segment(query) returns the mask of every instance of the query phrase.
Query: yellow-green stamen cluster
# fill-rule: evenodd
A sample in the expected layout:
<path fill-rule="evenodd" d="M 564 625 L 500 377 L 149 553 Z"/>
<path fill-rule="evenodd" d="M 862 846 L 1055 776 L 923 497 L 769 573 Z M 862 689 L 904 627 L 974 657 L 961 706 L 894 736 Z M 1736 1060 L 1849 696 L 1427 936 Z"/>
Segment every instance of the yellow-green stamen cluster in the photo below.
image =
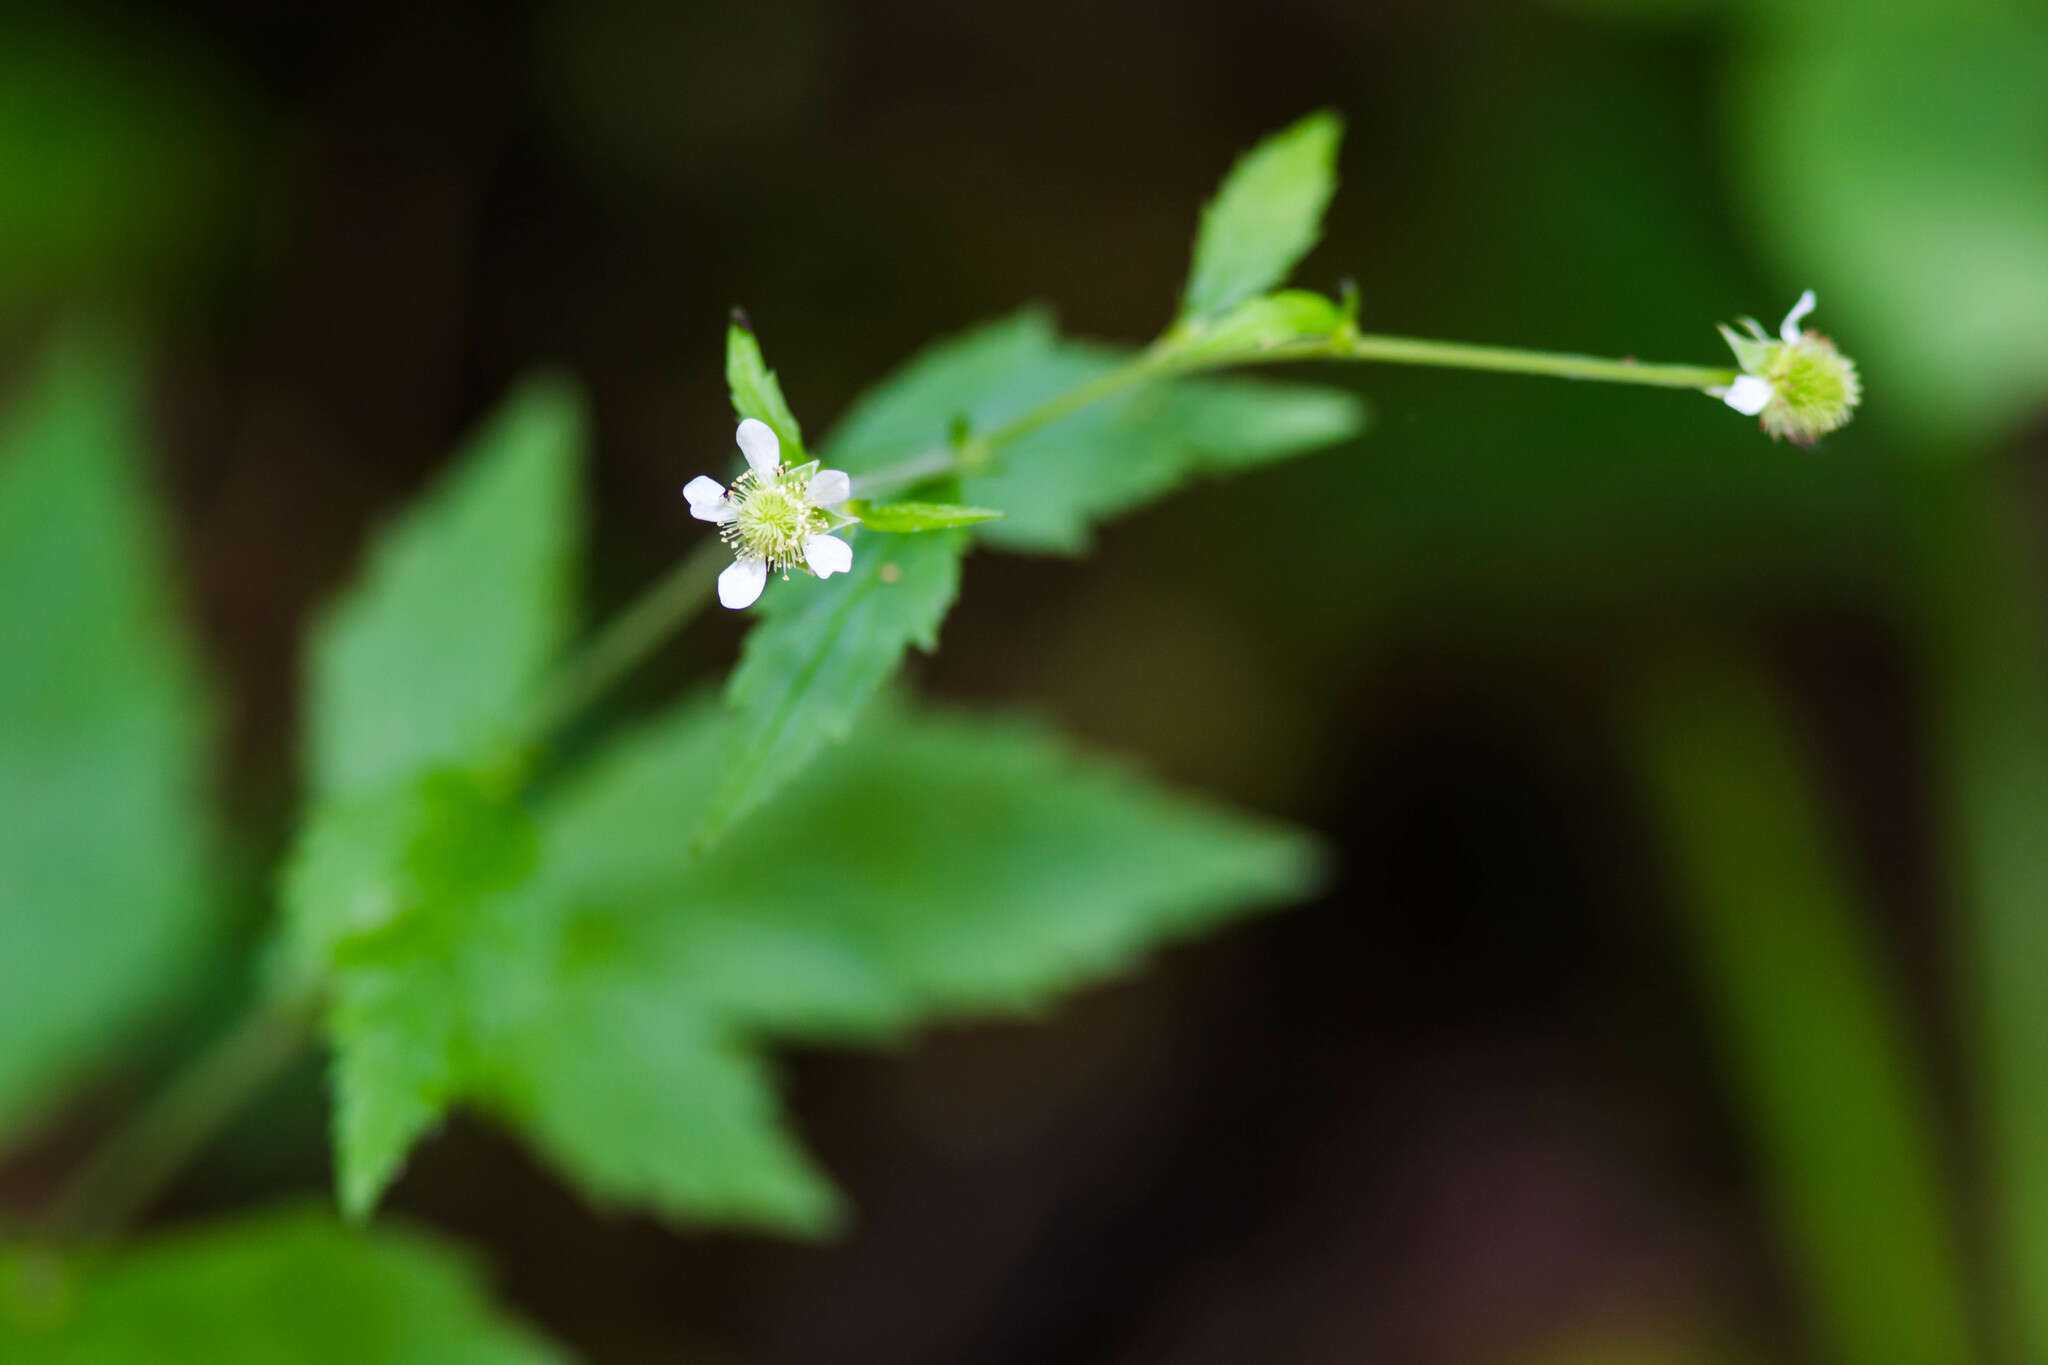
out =
<path fill-rule="evenodd" d="M 739 476 L 726 495 L 737 515 L 720 529 L 720 535 L 737 557 L 764 560 L 772 570 L 785 572 L 804 563 L 804 545 L 811 537 L 831 530 L 830 516 L 810 500 L 809 483 L 816 466 L 808 465 L 792 470 L 779 470 L 765 478 L 750 470 Z"/>
<path fill-rule="evenodd" d="M 1767 433 L 1806 445 L 1846 424 L 1860 400 L 1861 388 L 1856 366 L 1825 336 L 1809 330 L 1793 343 L 1775 342 L 1769 348 L 1762 375 L 1772 386 L 1774 397 L 1759 416 Z"/>

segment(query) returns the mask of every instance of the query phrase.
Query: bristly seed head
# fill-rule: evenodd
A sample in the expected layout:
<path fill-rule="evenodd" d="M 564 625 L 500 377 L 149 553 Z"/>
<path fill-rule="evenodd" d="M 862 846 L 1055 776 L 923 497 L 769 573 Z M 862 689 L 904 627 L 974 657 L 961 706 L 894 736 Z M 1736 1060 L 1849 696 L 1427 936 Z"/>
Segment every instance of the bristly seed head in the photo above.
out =
<path fill-rule="evenodd" d="M 1759 416 L 1765 432 L 1805 446 L 1848 423 L 1861 397 L 1860 379 L 1854 362 L 1840 353 L 1829 338 L 1808 330 L 1797 342 L 1773 344 L 1763 377 L 1771 384 L 1774 397 Z"/>
<path fill-rule="evenodd" d="M 1752 319 L 1743 319 L 1747 335 L 1725 326 L 1720 329 L 1743 371 L 1731 386 L 1707 390 L 1732 408 L 1759 418 L 1765 432 L 1805 446 L 1848 423 L 1862 396 L 1857 366 L 1824 335 L 1801 327 L 1801 322 L 1816 306 L 1812 290 L 1801 297 L 1774 338 Z"/>

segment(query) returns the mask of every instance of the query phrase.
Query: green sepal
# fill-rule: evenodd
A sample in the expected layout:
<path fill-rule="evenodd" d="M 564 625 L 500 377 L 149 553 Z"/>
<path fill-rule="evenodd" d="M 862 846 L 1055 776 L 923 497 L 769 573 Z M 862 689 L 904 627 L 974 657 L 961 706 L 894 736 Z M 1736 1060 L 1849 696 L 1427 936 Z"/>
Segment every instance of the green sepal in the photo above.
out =
<path fill-rule="evenodd" d="M 1747 374 L 1764 375 L 1770 368 L 1772 351 L 1780 344 L 1774 341 L 1744 337 L 1723 323 L 1718 328 L 1737 360 L 1740 368 Z"/>

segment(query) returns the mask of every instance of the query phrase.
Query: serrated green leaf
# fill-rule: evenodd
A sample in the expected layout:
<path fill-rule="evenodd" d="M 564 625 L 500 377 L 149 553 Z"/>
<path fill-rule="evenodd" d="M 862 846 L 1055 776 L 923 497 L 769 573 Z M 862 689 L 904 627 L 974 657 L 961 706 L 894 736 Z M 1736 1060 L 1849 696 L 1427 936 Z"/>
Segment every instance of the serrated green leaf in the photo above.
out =
<path fill-rule="evenodd" d="M 737 418 L 754 418 L 768 424 L 775 432 L 781 444 L 783 463 L 792 467 L 806 460 L 800 426 L 784 397 L 777 376 L 768 369 L 757 338 L 749 326 L 737 321 L 729 327 L 727 339 L 726 378 Z"/>
<path fill-rule="evenodd" d="M 1307 290 L 1286 290 L 1252 298 L 1211 319 L 1192 319 L 1170 332 L 1164 354 L 1180 359 L 1232 356 L 1254 360 L 1259 352 L 1289 343 L 1329 339 L 1345 329 L 1349 320 L 1339 302 Z"/>
<path fill-rule="evenodd" d="M 1144 948 L 1303 892 L 1315 879 L 1316 852 L 1301 835 L 1184 801 L 1101 763 L 1084 763 L 1048 734 L 1031 726 L 907 714 L 888 704 L 777 801 L 773 818 L 750 821 L 695 861 L 679 858 L 673 831 L 702 813 L 711 798 L 702 779 L 728 751 L 733 720 L 710 705 L 691 705 L 615 744 L 543 812 L 543 873 L 520 898 L 535 919 L 560 923 L 580 1010 L 628 990 L 605 1046 L 577 1047 L 583 1028 L 564 1024 L 560 990 L 538 992 L 529 1035 L 546 1051 L 518 1052 L 534 1081 L 518 1121 L 585 1186 L 679 1215 L 819 1230 L 832 1210 L 829 1195 L 763 1108 L 740 1107 L 760 1122 L 736 1135 L 715 1090 L 665 1084 L 650 1060 L 708 1033 L 728 1040 L 724 1065 L 758 1068 L 764 1038 L 871 1040 L 946 1014 L 1029 1011 L 1076 985 L 1127 968 Z"/>
<path fill-rule="evenodd" d="M 777 801 L 773 818 L 750 821 L 695 859 L 679 835 L 708 816 L 739 718 L 710 702 L 691 705 L 617 743 L 539 809 L 539 868 L 515 889 L 428 916 L 447 933 L 390 923 L 338 941 L 331 957 L 337 1071 L 361 1113 L 379 1175 L 453 1103 L 469 1104 L 509 1125 L 598 1204 L 637 1203 L 677 1221 L 733 1222 L 810 1235 L 835 1226 L 841 1204 L 780 1122 L 764 1045 L 774 1038 L 875 1039 L 947 1013 L 1031 1010 L 1075 985 L 1127 967 L 1144 948 L 1304 891 L 1315 876 L 1315 851 L 1300 835 L 1183 801 L 1105 765 L 1083 763 L 1042 731 L 1020 725 L 909 717 L 889 706 Z"/>
<path fill-rule="evenodd" d="M 1160 498 L 1198 473 L 1225 474 L 1346 441 L 1362 430 L 1367 416 L 1361 400 L 1340 390 L 1245 379 L 1160 379 L 1104 400 L 1026 437 L 1000 452 L 992 468 L 962 478 L 962 498 L 1005 511 L 1004 519 L 977 527 L 976 538 L 995 547 L 1024 552 L 1077 553 L 1087 546 L 1092 525 Z M 957 416 L 984 432 L 1116 368 L 1130 358 L 1122 349 L 1060 338 L 1048 314 L 1031 308 L 932 346 L 857 402 L 827 444 L 827 460 L 860 476 L 948 445 L 947 426 Z"/>
<path fill-rule="evenodd" d="M 136 376 L 124 357 L 86 344 L 55 350 L 18 401 L 0 440 L 0 613 L 9 641 L 0 651 L 0 1065 L 0 1142 L 31 1119 L 75 1076 L 103 1063 L 201 947 L 211 911 L 203 883 L 211 838 L 205 759 L 209 725 L 194 654 L 166 589 L 168 556 L 144 477 Z"/>
<path fill-rule="evenodd" d="M 1093 526 L 1152 503 L 1198 476 L 1226 476 L 1348 441 L 1364 430 L 1367 414 L 1362 400 L 1341 390 L 1255 379 L 1183 379 L 1149 385 L 1019 441 L 1005 452 L 992 472 L 963 480 L 963 497 L 1005 508 L 1006 518 L 977 529 L 978 537 L 993 547 L 1020 552 L 1078 554 L 1089 547 Z"/>
<path fill-rule="evenodd" d="M 764 596 L 761 621 L 747 637 L 740 661 L 728 681 L 725 695 L 738 714 L 732 746 L 724 757 L 717 797 L 696 832 L 701 840 L 714 839 L 775 794 L 827 745 L 844 737 L 872 697 L 894 673 L 911 644 L 929 652 L 936 647 L 938 629 L 957 593 L 966 539 L 962 530 L 910 536 L 857 535 L 852 570 L 831 579 L 785 586 Z"/>
<path fill-rule="evenodd" d="M 1181 315 L 1182 319 L 1212 317 L 1281 283 L 1320 237 L 1322 217 L 1336 185 L 1335 162 L 1342 135 L 1342 120 L 1330 111 L 1313 114 L 1263 141 L 1239 159 L 1203 212 Z"/>
<path fill-rule="evenodd" d="M 998 509 L 929 502 L 904 502 L 878 503 L 852 499 L 842 509 L 869 530 L 882 533 L 901 534 L 953 528 L 999 519 L 1006 514 Z"/>
<path fill-rule="evenodd" d="M 1076 985 L 1128 968 L 1143 949 L 1308 891 L 1320 867 L 1312 842 L 1293 831 L 1177 797 L 1102 760 L 1086 760 L 1040 726 L 878 705 L 854 735 L 778 799 L 772 819 L 753 820 L 688 865 L 674 858 L 671 820 L 702 808 L 706 795 L 694 776 L 716 765 L 729 739 L 730 720 L 690 706 L 618 744 L 543 815 L 547 870 L 537 893 L 609 923 L 615 950 L 728 1019 L 783 1038 L 872 1039 L 951 1013 L 1030 1011 Z"/>
<path fill-rule="evenodd" d="M 530 820 L 497 786 L 470 774 L 442 769 L 375 796 L 324 805 L 307 825 L 281 879 L 286 961 L 295 983 L 326 982 L 330 998 L 324 1026 L 333 1050 L 335 1165 L 342 1206 L 353 1217 L 369 1212 L 417 1139 L 438 1123 L 457 1090 L 456 1059 L 465 1030 L 457 993 L 459 963 L 479 949 L 489 928 L 482 911 L 495 895 L 515 888 L 533 868 L 536 842 Z"/>
<path fill-rule="evenodd" d="M 468 763 L 515 739 L 521 708 L 538 676 L 560 650 L 570 627 L 573 583 L 582 523 L 578 483 L 584 439 L 580 400 L 555 381 L 533 381 L 519 389 L 471 441 L 451 474 L 376 541 L 360 581 L 329 610 L 311 641 L 308 675 L 308 773 L 316 795 L 351 796 L 377 791 L 435 765 Z"/>
<path fill-rule="evenodd" d="M 450 1247 L 419 1234 L 382 1231 L 372 1236 L 347 1230 L 314 1213 L 287 1213 L 180 1233 L 117 1252 L 78 1256 L 30 1248 L 0 1249 L 0 1359 L 18 1365 L 365 1365 L 564 1365 L 569 1357 L 531 1330 L 504 1317 L 490 1304 L 481 1276 Z"/>

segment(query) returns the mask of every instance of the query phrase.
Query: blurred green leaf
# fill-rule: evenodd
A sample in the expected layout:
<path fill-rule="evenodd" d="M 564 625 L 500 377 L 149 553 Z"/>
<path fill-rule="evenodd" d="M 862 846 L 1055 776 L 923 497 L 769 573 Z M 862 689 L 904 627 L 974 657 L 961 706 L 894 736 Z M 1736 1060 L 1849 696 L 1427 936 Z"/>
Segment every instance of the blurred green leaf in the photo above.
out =
<path fill-rule="evenodd" d="M 780 441 L 783 464 L 789 467 L 803 463 L 806 459 L 800 427 L 781 390 L 777 376 L 767 368 L 759 342 L 748 324 L 736 320 L 727 331 L 726 378 L 737 418 L 754 418 L 770 425 Z"/>
<path fill-rule="evenodd" d="M 558 382 L 538 381 L 523 385 L 471 441 L 452 474 L 376 541 L 360 580 L 327 612 L 310 645 L 307 765 L 313 790 L 324 797 L 358 795 L 409 779 L 428 766 L 475 761 L 494 745 L 513 742 L 521 706 L 541 670 L 553 661 L 571 625 L 571 597 L 582 519 L 578 483 L 584 438 L 579 400 Z"/>
<path fill-rule="evenodd" d="M 2048 156 L 2042 152 L 2042 128 L 2048 128 L 2048 81 L 2040 76 L 2048 44 L 2048 12 L 2037 5 L 1983 4 L 1965 21 L 1952 6 L 1856 6 L 1823 23 L 1803 5 L 1783 6 L 1784 22 L 1763 26 L 1729 93 L 1736 164 L 1758 222 L 1797 281 L 1819 290 L 1822 322 L 1866 368 L 1871 417 L 1888 410 L 1928 433 L 1964 443 L 2005 432 L 2048 402 Z"/>
<path fill-rule="evenodd" d="M 997 519 L 1006 514 L 997 509 L 928 502 L 905 502 L 873 503 L 853 499 L 844 505 L 845 514 L 856 518 L 868 529 L 879 533 L 900 534 L 954 528 Z"/>
<path fill-rule="evenodd" d="M 935 650 L 938 630 L 957 593 L 966 539 L 963 531 L 941 531 L 913 536 L 858 535 L 853 569 L 828 580 L 802 582 L 796 590 L 770 591 L 762 600 L 760 621 L 746 638 L 740 661 L 726 683 L 726 697 L 738 714 L 731 746 L 721 760 L 717 797 L 695 833 L 712 840 L 775 794 L 827 745 L 844 738 L 865 706 L 895 672 L 908 646 Z"/>
<path fill-rule="evenodd" d="M 1963 1005 L 1988 1156 L 1989 1228 L 1999 1261 L 1990 1279 L 1994 1301 L 2014 1314 L 2024 1359 L 2048 1358 L 2048 1029 L 2043 1028 L 2042 1003 L 2048 996 L 2048 935 L 2043 932 L 2048 873 L 2048 643 L 2042 632 L 2039 530 L 2031 510 L 2032 475 L 2023 464 L 1988 461 L 1924 470 L 1912 500 L 1919 557 L 1911 582 L 1917 590 L 1933 731 L 1928 750 L 1936 762 L 1949 870 L 1961 908 L 1957 1001 Z"/>
<path fill-rule="evenodd" d="M 1281 283 L 1320 237 L 1323 214 L 1336 185 L 1335 162 L 1342 135 L 1342 120 L 1326 110 L 1307 117 L 1263 141 L 1239 159 L 1203 212 L 1181 316 L 1185 319 L 1213 316 Z"/>
<path fill-rule="evenodd" d="M 353 1217 L 368 1213 L 415 1141 L 439 1120 L 455 1090 L 456 970 L 488 897 L 516 886 L 534 864 L 534 834 L 525 814 L 494 784 L 458 770 L 441 770 L 383 793 L 318 808 L 284 871 L 282 890 L 289 959 L 298 982 L 329 981 L 328 1035 L 336 1051 L 334 1124 L 337 1178 L 343 1209 Z"/>
<path fill-rule="evenodd" d="M 1152 943 L 1193 934 L 1248 910 L 1301 896 L 1313 888 L 1321 865 L 1314 844 L 1300 833 L 1175 795 L 1100 759 L 1085 759 L 1040 726 L 882 703 L 841 746 L 765 814 L 692 863 L 676 858 L 672 819 L 703 807 L 706 793 L 693 776 L 716 766 L 731 726 L 692 706 L 617 743 L 545 816 L 546 866 L 536 894 L 604 916 L 620 936 L 615 951 L 732 1020 L 788 1038 L 882 1038 L 939 1013 L 1034 1010 L 1077 984 L 1126 969 Z"/>
<path fill-rule="evenodd" d="M 1906 1021 L 1811 793 L 1760 681 L 1735 665 L 1705 662 L 1668 676 L 1644 697 L 1636 736 L 1640 760 L 1669 846 L 1711 1013 L 1773 1179 L 1790 1238 L 1813 1287 L 1833 1358 L 1858 1365 L 1911 1361 L 1967 1362 L 1976 1358 L 1944 1182 L 1938 1166 L 1919 1064 L 1904 1036 Z"/>
<path fill-rule="evenodd" d="M 1210 320 L 1192 319 L 1172 330 L 1162 353 L 1179 358 L 1244 355 L 1288 342 L 1332 337 L 1347 325 L 1347 316 L 1337 301 L 1311 291 L 1286 290 L 1253 298 Z"/>
<path fill-rule="evenodd" d="M 145 476 L 137 375 L 124 355 L 76 343 L 54 349 L 16 404 L 0 437 L 0 612 L 9 640 L 0 654 L 0 1141 L 53 1099 L 62 1083 L 101 1064 L 194 959 L 211 917 L 204 880 L 212 836 L 207 781 L 208 712 L 193 652 L 167 588 L 168 552 Z"/>
<path fill-rule="evenodd" d="M 707 817 L 736 720 L 709 702 L 688 706 L 616 743 L 539 810 L 539 868 L 515 890 L 463 903 L 445 931 L 384 921 L 333 950 L 338 1068 L 346 1076 L 366 1046 L 378 1052 L 360 1072 L 406 1120 L 378 1134 L 416 1133 L 454 1101 L 472 1102 L 515 1128 L 596 1201 L 641 1203 L 669 1217 L 817 1233 L 835 1225 L 839 1200 L 781 1125 L 762 1044 L 776 1038 L 873 1040 L 942 1014 L 1032 1009 L 1072 986 L 1126 967 L 1145 947 L 1306 891 L 1316 872 L 1315 850 L 1298 834 L 1187 802 L 1102 765 L 1086 763 L 1034 728 L 881 710 L 765 812 L 695 858 L 677 835 Z M 376 1008 L 377 1030 L 355 1028 L 351 1001 Z"/>
<path fill-rule="evenodd" d="M 480 1276 L 447 1246 L 414 1233 L 353 1233 L 318 1215 L 292 1212 L 159 1238 L 132 1249 L 76 1257 L 33 1249 L 0 1250 L 0 1358 L 17 1365 L 367 1365 L 561 1365 L 569 1358 L 535 1333 L 499 1314 L 489 1303 Z"/>

